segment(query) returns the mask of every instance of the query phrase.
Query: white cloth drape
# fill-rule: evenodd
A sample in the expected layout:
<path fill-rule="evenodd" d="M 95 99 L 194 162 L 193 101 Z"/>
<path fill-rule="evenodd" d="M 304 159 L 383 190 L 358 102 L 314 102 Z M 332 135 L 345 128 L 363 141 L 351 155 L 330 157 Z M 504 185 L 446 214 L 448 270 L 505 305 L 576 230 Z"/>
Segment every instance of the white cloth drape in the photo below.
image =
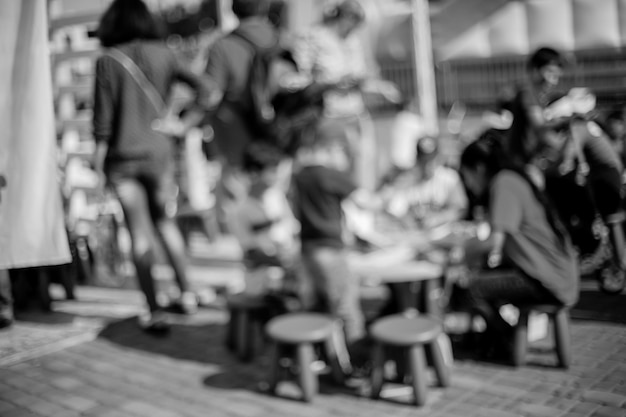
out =
<path fill-rule="evenodd" d="M 60 264 L 70 262 L 71 258 L 65 229 L 57 170 L 54 115 L 49 51 L 46 0 L 24 0 L 20 1 L 0 1 L 0 101 L 0 174 L 6 178 L 7 186 L 0 191 L 0 269 Z"/>

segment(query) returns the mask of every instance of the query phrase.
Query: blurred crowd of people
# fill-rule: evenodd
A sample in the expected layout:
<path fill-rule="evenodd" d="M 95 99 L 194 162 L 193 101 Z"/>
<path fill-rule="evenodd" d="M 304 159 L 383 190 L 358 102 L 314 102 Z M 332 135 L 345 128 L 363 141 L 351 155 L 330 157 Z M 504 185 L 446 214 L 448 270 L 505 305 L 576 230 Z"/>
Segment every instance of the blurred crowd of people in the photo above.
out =
<path fill-rule="evenodd" d="M 578 300 L 579 256 L 597 248 L 587 240 L 598 239 L 593 225 L 599 219 L 608 225 L 622 209 L 623 164 L 625 160 L 626 120 L 622 107 L 602 117 L 595 114 L 593 95 L 586 90 L 558 91 L 566 62 L 558 51 L 542 47 L 529 58 L 526 80 L 513 87 L 515 94 L 500 106 L 512 122 L 510 126 L 490 127 L 462 149 L 460 159 L 452 165 L 442 157 L 440 137 L 424 132 L 412 118 L 411 100 L 392 83 L 380 79 L 366 61 L 356 31 L 365 23 L 365 12 L 357 0 L 334 2 L 324 11 L 321 22 L 302 33 L 288 33 L 268 19 L 269 1 L 233 0 L 232 8 L 240 23 L 235 30 L 218 38 L 201 55 L 207 57 L 201 72 L 194 71 L 165 44 L 159 23 L 141 0 L 114 0 L 101 18 L 97 35 L 104 50 L 95 67 L 93 131 L 97 146 L 93 165 L 103 184 L 115 190 L 132 240 L 132 256 L 140 289 L 146 297 L 148 310 L 139 322 L 146 331 L 167 331 L 167 315 L 156 297 L 154 270 L 158 243 L 163 245 L 181 295 L 172 305 L 186 315 L 196 311 L 199 300 L 186 275 L 185 242 L 175 221 L 177 199 L 175 138 L 210 129 L 212 141 L 205 148 L 222 170 L 215 190 L 217 219 L 222 233 L 234 234 L 241 246 L 247 275 L 245 292 L 260 294 L 276 292 L 297 298 L 299 308 L 326 312 L 342 320 L 348 345 L 352 347 L 368 335 L 359 300 L 359 278 L 351 271 L 348 254 L 356 240 L 375 246 L 388 244 L 366 231 L 377 213 L 409 230 L 432 230 L 466 220 L 487 223 L 489 232 L 464 244 L 464 273 L 456 286 L 455 300 L 479 312 L 488 323 L 487 342 L 494 352 L 509 349 L 511 327 L 498 313 L 501 304 L 546 303 L 572 305 Z M 391 171 L 373 188 L 368 180 L 377 159 L 372 123 L 362 93 L 377 93 L 395 105 L 405 105 L 394 134 L 399 137 Z M 195 97 L 179 115 L 168 114 L 168 103 L 174 84 L 184 82 Z M 622 271 L 620 237 L 612 235 L 616 268 Z M 264 56 L 266 91 L 258 91 L 258 66 Z M 282 122 L 280 135 L 262 124 L 263 116 L 271 123 Z M 583 194 L 587 211 L 572 203 Z"/>

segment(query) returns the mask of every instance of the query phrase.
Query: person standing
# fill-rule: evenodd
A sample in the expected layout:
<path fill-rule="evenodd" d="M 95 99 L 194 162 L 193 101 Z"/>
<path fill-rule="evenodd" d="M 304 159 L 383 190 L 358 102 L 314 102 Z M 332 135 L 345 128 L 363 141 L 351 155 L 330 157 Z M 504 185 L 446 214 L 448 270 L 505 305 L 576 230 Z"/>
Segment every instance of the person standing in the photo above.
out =
<path fill-rule="evenodd" d="M 268 19 L 269 0 L 232 0 L 232 10 L 239 20 L 239 26 L 232 32 L 217 40 L 209 52 L 205 74 L 216 85 L 218 92 L 215 98 L 216 109 L 211 121 L 215 134 L 215 139 L 218 155 L 222 163 L 222 172 L 216 191 L 218 221 L 223 228 L 228 229 L 227 213 L 232 212 L 232 208 L 247 195 L 248 184 L 242 169 L 244 151 L 249 143 L 256 139 L 251 120 L 247 120 L 247 106 L 251 103 L 245 103 L 247 96 L 246 88 L 252 63 L 256 48 L 270 48 L 278 42 L 279 36 L 278 32 Z"/>
<path fill-rule="evenodd" d="M 526 70 L 527 78 L 518 88 L 510 106 L 513 118 L 506 150 L 516 163 L 525 164 L 532 159 L 540 147 L 554 139 L 553 131 L 569 123 L 569 117 L 552 117 L 547 109 L 552 102 L 564 94 L 558 89 L 564 70 L 565 60 L 561 53 L 552 48 L 544 47 L 534 52 L 528 60 Z"/>
<path fill-rule="evenodd" d="M 0 65 L 0 124 L 2 128 L 0 135 L 0 327 L 7 327 L 13 322 L 12 293 L 8 269 L 27 268 L 66 264 L 72 262 L 66 233 L 58 174 L 58 168 L 50 61 L 47 2 L 42 0 L 20 2 L 0 2 L 0 48 L 3 52 L 3 59 Z M 39 270 L 40 281 L 45 273 Z M 39 282 L 42 287 L 47 283 Z"/>
<path fill-rule="evenodd" d="M 98 30 L 98 38 L 105 49 L 96 66 L 93 131 L 97 144 L 95 169 L 112 187 L 120 201 L 131 236 L 134 261 L 141 289 L 146 299 L 151 314 L 140 317 L 140 323 L 147 331 L 162 331 L 168 328 L 165 314 L 156 299 L 154 278 L 152 272 L 155 261 L 156 238 L 160 239 L 175 273 L 175 277 L 181 291 L 181 298 L 177 303 L 184 312 L 191 313 L 197 308 L 197 298 L 190 289 L 185 270 L 185 248 L 182 236 L 173 219 L 176 209 L 177 192 L 174 177 L 173 143 L 169 135 L 154 128 L 162 115 L 151 95 L 157 95 L 165 102 L 174 83 L 180 81 L 190 86 L 196 92 L 196 105 L 208 109 L 210 92 L 208 84 L 185 68 L 163 42 L 159 25 L 142 0 L 115 0 L 102 16 Z"/>
<path fill-rule="evenodd" d="M 375 142 L 373 125 L 363 98 L 363 91 L 379 93 L 392 102 L 399 102 L 400 94 L 394 84 L 378 79 L 370 69 L 371 65 L 366 58 L 365 51 L 357 32 L 365 22 L 365 11 L 357 0 L 345 0 L 333 4 L 324 11 L 322 22 L 301 35 L 294 43 L 294 55 L 300 71 L 310 76 L 315 83 L 328 87 L 323 98 L 324 112 L 322 122 L 327 130 L 332 129 L 337 132 L 333 135 L 347 147 L 352 173 L 359 186 L 371 189 L 375 187 L 374 169 Z"/>

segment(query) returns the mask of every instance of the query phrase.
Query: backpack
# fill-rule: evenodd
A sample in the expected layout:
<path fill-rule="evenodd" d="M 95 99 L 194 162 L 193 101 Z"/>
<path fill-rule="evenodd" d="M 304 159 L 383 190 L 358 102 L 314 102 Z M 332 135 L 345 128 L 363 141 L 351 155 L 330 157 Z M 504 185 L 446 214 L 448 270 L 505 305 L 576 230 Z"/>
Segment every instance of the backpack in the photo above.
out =
<path fill-rule="evenodd" d="M 252 49 L 253 55 L 248 77 L 244 91 L 238 106 L 248 122 L 248 126 L 256 139 L 270 142 L 287 154 L 293 155 L 299 146 L 300 139 L 304 131 L 316 121 L 321 113 L 321 94 L 311 94 L 310 89 L 295 91 L 278 91 L 277 69 L 281 66 L 290 67 L 289 71 L 297 71 L 297 65 L 290 51 L 282 45 L 278 39 L 270 47 L 260 47 L 245 35 L 235 29 L 231 34 L 246 42 Z"/>

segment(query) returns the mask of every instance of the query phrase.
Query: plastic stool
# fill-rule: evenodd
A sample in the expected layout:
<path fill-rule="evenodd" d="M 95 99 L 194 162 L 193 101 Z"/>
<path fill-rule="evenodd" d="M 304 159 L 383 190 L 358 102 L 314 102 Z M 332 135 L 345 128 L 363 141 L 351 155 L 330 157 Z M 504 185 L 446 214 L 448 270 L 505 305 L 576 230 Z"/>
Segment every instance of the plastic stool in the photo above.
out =
<path fill-rule="evenodd" d="M 371 335 L 375 342 L 373 353 L 373 367 L 371 379 L 372 388 L 371 397 L 375 399 L 379 399 L 384 381 L 384 369 L 386 360 L 385 347 L 400 347 L 408 354 L 409 370 L 416 405 L 421 406 L 426 402 L 426 383 L 425 374 L 426 362 L 423 348 L 424 344 L 429 347 L 438 381 L 440 386 L 447 387 L 450 383 L 450 368 L 446 363 L 442 350 L 437 342 L 437 338 L 443 334 L 442 325 L 439 321 L 425 316 L 408 317 L 404 315 L 393 315 L 377 320 L 370 328 Z"/>
<path fill-rule="evenodd" d="M 555 348 L 560 366 L 567 369 L 571 361 L 569 322 L 569 309 L 563 306 L 543 304 L 541 305 L 529 305 L 517 306 L 520 312 L 518 322 L 514 329 L 514 336 L 513 363 L 516 367 L 524 364 L 528 345 L 528 320 L 530 313 L 534 311 L 547 314 L 553 325 Z"/>
<path fill-rule="evenodd" d="M 345 342 L 340 324 L 334 319 L 324 314 L 312 313 L 290 313 L 271 319 L 266 326 L 266 333 L 274 343 L 274 349 L 272 361 L 272 369 L 269 387 L 270 392 L 275 393 L 277 386 L 281 379 L 281 374 L 284 369 L 295 368 L 304 401 L 310 402 L 318 390 L 318 380 L 316 371 L 311 367 L 316 360 L 314 344 L 323 343 L 325 356 L 331 368 L 335 381 L 339 383 L 343 382 L 347 371 L 345 361 L 342 367 L 342 359 L 348 358 Z M 289 355 L 293 353 L 295 347 L 295 365 Z"/>
<path fill-rule="evenodd" d="M 244 361 L 249 361 L 253 359 L 255 355 L 262 336 L 262 319 L 267 309 L 267 305 L 263 297 L 259 296 L 251 296 L 243 294 L 237 294 L 230 297 L 227 302 L 227 306 L 230 313 L 230 317 L 226 342 L 229 349 L 235 352 L 240 359 Z"/>

